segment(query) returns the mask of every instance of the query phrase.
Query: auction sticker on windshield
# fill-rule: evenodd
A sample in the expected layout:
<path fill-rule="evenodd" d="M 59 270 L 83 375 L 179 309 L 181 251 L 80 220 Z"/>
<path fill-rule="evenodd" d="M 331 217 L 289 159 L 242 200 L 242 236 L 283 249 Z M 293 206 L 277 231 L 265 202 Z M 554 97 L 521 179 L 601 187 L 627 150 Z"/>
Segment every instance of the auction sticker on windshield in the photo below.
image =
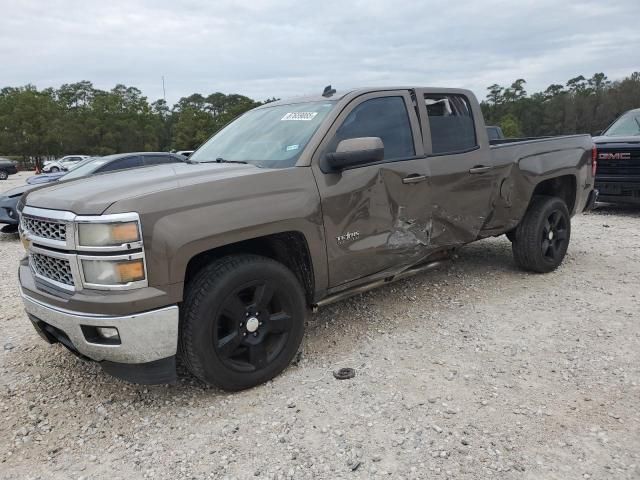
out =
<path fill-rule="evenodd" d="M 317 114 L 317 112 L 291 112 L 286 114 L 282 117 L 281 121 L 309 121 L 313 119 Z"/>

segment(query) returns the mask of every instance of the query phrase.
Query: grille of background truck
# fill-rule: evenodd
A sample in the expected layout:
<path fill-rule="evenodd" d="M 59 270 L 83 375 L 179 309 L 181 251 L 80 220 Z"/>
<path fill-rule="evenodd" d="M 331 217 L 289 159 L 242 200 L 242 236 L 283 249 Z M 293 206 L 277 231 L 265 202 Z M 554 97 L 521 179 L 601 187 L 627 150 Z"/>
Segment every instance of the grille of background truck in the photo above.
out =
<path fill-rule="evenodd" d="M 24 230 L 37 237 L 65 242 L 66 240 L 66 224 L 52 221 L 47 221 L 27 216 L 23 216 L 22 218 Z"/>
<path fill-rule="evenodd" d="M 74 284 L 72 272 L 69 261 L 65 259 L 62 259 L 36 253 L 30 253 L 31 264 L 36 273 L 46 278 L 66 285 L 73 286 Z"/>
<path fill-rule="evenodd" d="M 623 152 L 627 153 L 631 153 L 630 159 L 599 159 L 597 169 L 596 178 L 600 176 L 640 176 L 640 150 L 630 151 L 632 149 L 611 149 L 604 147 L 600 147 L 597 153 L 619 153 Z"/>

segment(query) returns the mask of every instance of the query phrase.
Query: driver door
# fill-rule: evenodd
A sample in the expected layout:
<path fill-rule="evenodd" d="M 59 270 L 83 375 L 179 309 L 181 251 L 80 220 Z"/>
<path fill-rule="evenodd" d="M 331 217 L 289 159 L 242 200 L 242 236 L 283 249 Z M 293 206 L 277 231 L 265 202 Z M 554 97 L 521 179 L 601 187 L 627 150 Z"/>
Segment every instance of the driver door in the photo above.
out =
<path fill-rule="evenodd" d="M 330 289 L 371 275 L 398 270 L 418 262 L 429 251 L 431 228 L 430 222 L 429 181 L 428 163 L 425 159 L 419 125 L 409 92 L 404 90 L 371 93 L 354 99 L 341 113 L 319 147 L 314 158 L 313 169 L 320 193 L 327 251 Z M 384 143 L 385 154 L 382 162 L 354 167 L 338 172 L 322 172 L 321 159 L 328 153 L 333 153 L 341 140 L 362 137 L 379 137 Z"/>

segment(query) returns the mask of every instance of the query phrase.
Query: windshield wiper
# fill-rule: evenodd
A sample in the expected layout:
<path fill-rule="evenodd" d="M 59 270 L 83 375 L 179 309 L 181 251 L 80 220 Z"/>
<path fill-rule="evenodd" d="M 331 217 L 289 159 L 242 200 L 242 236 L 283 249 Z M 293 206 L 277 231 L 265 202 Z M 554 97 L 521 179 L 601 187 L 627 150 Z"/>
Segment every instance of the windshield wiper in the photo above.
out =
<path fill-rule="evenodd" d="M 198 163 L 229 163 L 244 164 L 248 164 L 248 162 L 239 160 L 227 160 L 221 157 L 219 157 L 214 160 L 202 161 Z"/>

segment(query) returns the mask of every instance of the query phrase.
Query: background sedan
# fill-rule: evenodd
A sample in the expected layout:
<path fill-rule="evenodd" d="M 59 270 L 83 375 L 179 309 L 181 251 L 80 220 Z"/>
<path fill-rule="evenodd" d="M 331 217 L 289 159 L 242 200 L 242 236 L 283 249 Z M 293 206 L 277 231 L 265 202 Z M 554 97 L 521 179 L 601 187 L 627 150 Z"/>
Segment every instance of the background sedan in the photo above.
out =
<path fill-rule="evenodd" d="M 103 157 L 96 157 L 85 159 L 68 172 L 62 172 L 37 175 L 27 179 L 27 184 L 17 187 L 3 193 L 0 197 L 0 222 L 5 224 L 1 232 L 8 233 L 17 231 L 19 217 L 16 207 L 22 195 L 45 184 L 62 180 L 67 181 L 97 174 L 101 174 L 123 170 L 168 163 L 185 162 L 186 158 L 180 155 L 163 152 L 140 152 L 134 153 L 117 154 Z"/>

